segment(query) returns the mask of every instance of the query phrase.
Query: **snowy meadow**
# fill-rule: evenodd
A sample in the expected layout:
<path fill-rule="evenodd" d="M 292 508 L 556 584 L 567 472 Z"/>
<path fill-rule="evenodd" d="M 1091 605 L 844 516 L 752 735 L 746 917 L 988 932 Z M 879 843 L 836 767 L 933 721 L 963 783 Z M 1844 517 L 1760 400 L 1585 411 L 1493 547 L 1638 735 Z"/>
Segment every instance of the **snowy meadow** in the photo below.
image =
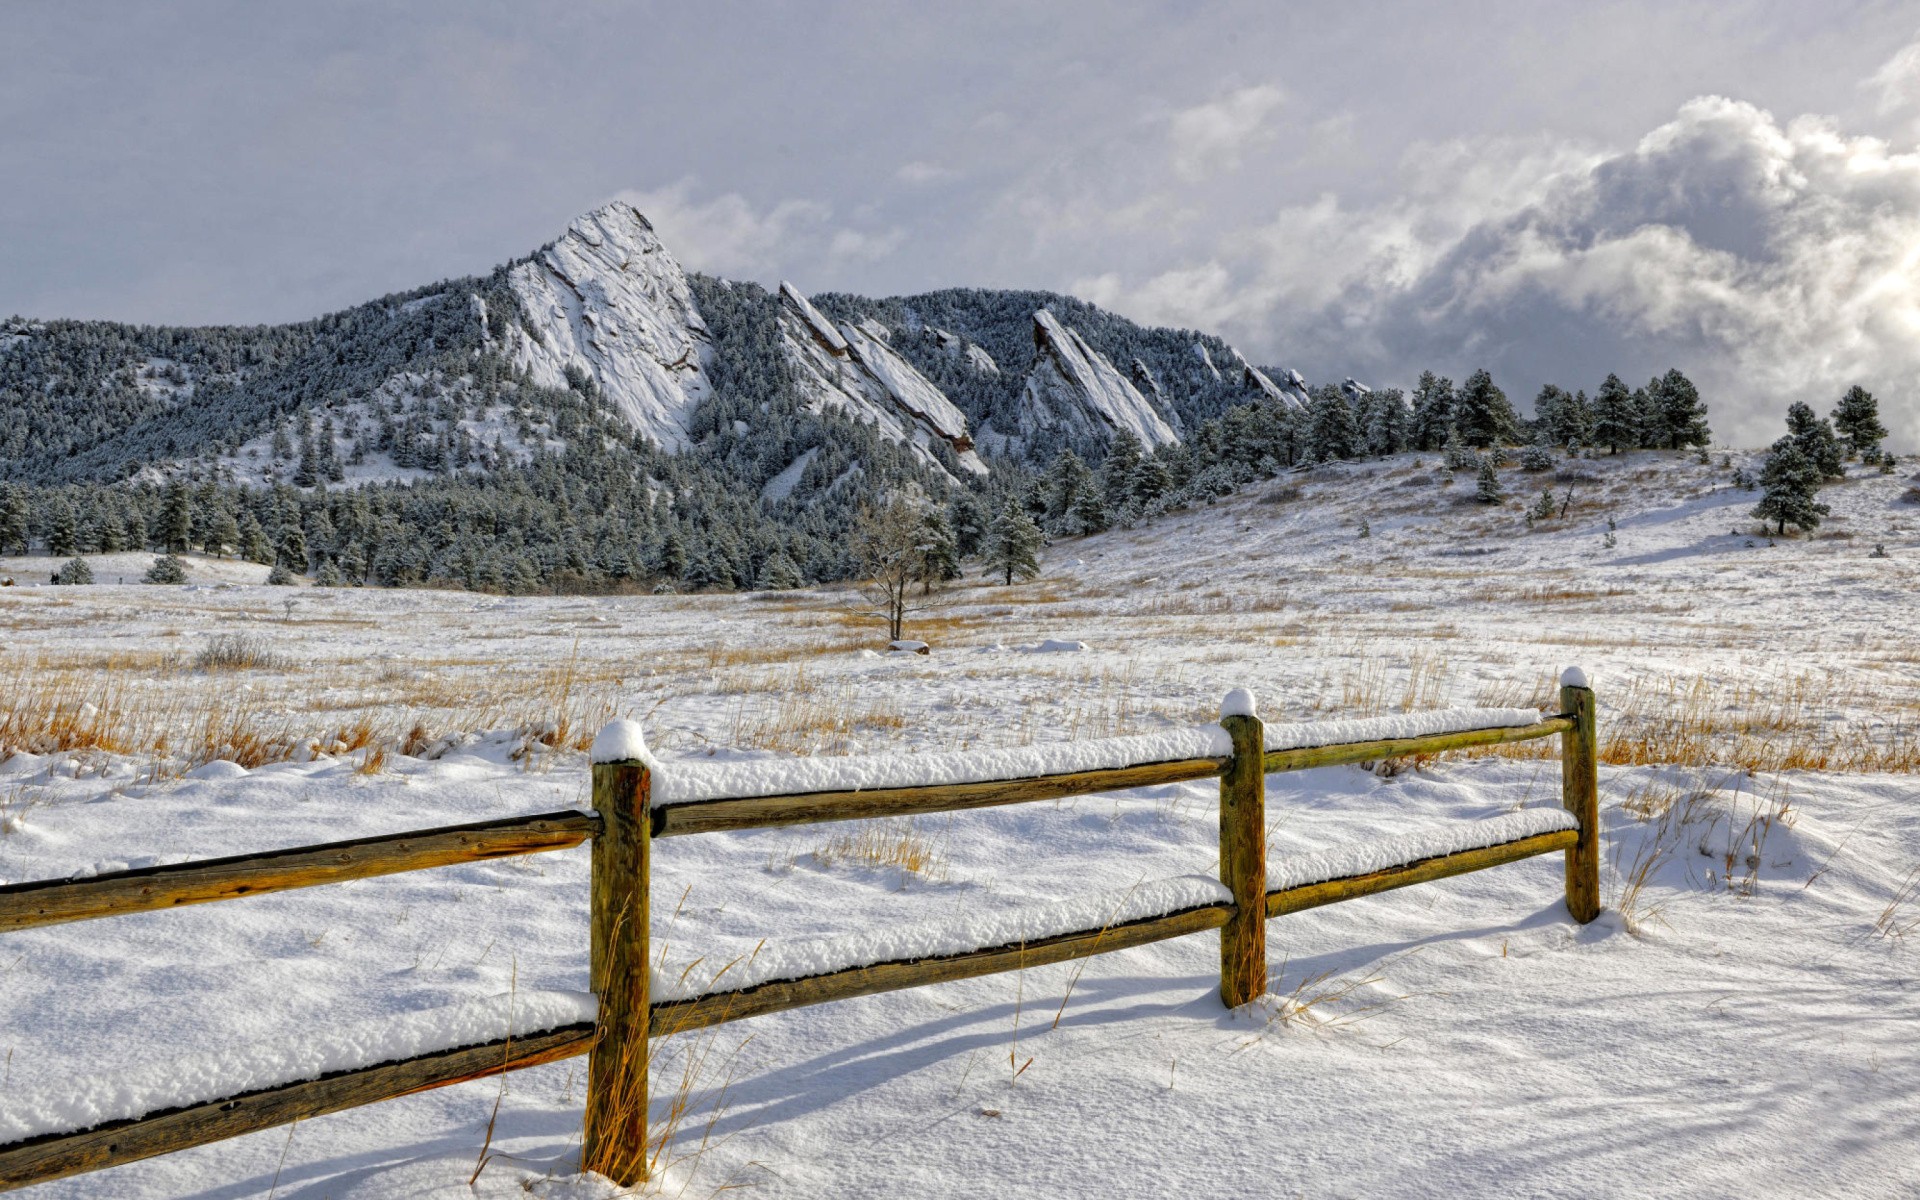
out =
<path fill-rule="evenodd" d="M 639 719 L 665 765 L 1019 747 L 1188 730 L 1212 722 L 1228 688 L 1249 687 L 1269 723 L 1471 707 L 1552 709 L 1560 668 L 1584 666 L 1599 696 L 1604 915 L 1586 927 L 1567 918 L 1557 855 L 1277 919 L 1269 926 L 1269 996 L 1234 1012 L 1219 1005 L 1216 937 L 1200 934 L 1082 961 L 785 1012 L 659 1040 L 652 1072 L 659 1172 L 641 1194 L 956 1195 L 1898 1194 L 1920 1188 L 1920 1061 L 1911 933 L 1920 929 L 1919 511 L 1903 478 L 1860 475 L 1821 491 L 1833 512 L 1817 540 L 1767 539 L 1722 460 L 1653 452 L 1573 462 L 1530 482 L 1574 494 L 1567 516 L 1521 527 L 1527 496 L 1483 506 L 1429 454 L 1294 473 L 1134 529 L 1054 543 L 1032 583 L 969 578 L 916 600 L 905 631 L 932 652 L 893 654 L 854 592 L 521 598 L 429 591 L 263 587 L 264 567 L 193 558 L 186 587 L 134 586 L 146 556 L 98 556 L 95 587 L 0 588 L 0 880 L 14 883 L 588 805 L 587 743 L 608 719 Z M 0 1124 L 32 1131 L 208 1071 L 218 1056 L 377 1046 L 417 1013 L 542 999 L 587 988 L 587 850 L 582 848 L 9 935 L 0 963 Z M 1204 781 L 931 818 L 809 826 L 664 841 L 653 852 L 653 937 L 662 978 L 699 979 L 757 951 L 916 922 L 995 919 L 1033 905 L 1216 870 L 1218 785 Z M 354 1110 L 31 1190 L 46 1197 L 614 1196 L 618 1188 L 578 1173 L 584 1058 Z M 1268 778 L 1270 871 L 1300 856 L 1559 804 L 1557 738 L 1377 768 L 1329 767 Z M 40 581 L 47 560 L 5 559 L 0 574 Z"/>

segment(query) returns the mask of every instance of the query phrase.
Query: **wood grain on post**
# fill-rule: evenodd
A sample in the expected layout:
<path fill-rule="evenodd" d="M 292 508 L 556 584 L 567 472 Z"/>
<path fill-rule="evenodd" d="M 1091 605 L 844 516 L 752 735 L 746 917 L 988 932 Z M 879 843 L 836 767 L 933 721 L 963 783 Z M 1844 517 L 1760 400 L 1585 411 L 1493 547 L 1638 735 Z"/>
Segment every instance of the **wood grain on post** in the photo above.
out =
<path fill-rule="evenodd" d="M 1223 715 L 1220 723 L 1231 737 L 1234 751 L 1220 779 L 1219 858 L 1220 877 L 1233 896 L 1236 911 L 1220 931 L 1221 998 L 1229 1008 L 1246 1004 L 1266 991 L 1265 906 L 1266 882 L 1264 724 L 1253 714 L 1250 696 L 1243 711 Z"/>
<path fill-rule="evenodd" d="M 596 1171 L 624 1187 L 644 1181 L 648 1171 L 646 1124 L 648 1115 L 649 941 L 650 772 L 641 761 L 592 764 L 592 796 L 603 825 L 592 849 L 590 978 L 598 1003 L 598 1030 L 589 1065 L 582 1156 L 582 1169 Z"/>
<path fill-rule="evenodd" d="M 0 1147 L 0 1191 L 12 1189 L 123 1164 L 429 1089 L 559 1060 L 586 1052 L 593 1039 L 594 1027 L 585 1024 L 529 1033 L 486 1044 L 432 1053 L 401 1061 L 341 1071 L 313 1080 L 274 1087 L 118 1122 L 75 1133 L 47 1135 Z M 102 1188 L 96 1195 L 111 1195 L 112 1189 Z"/>
<path fill-rule="evenodd" d="M 1560 700 L 1562 711 L 1572 718 L 1573 725 L 1562 737 L 1563 805 L 1579 822 L 1578 842 L 1567 850 L 1565 862 L 1565 886 L 1568 911 L 1581 924 L 1593 921 L 1600 913 L 1599 872 L 1600 857 L 1597 770 L 1597 738 L 1595 698 L 1583 672 L 1571 667 L 1562 677 Z"/>
<path fill-rule="evenodd" d="M 170 908 L 468 862 L 570 848 L 594 836 L 599 820 L 592 814 L 570 810 L 273 851 L 108 873 L 78 880 L 37 880 L 0 887 L 0 933 L 73 921 Z"/>

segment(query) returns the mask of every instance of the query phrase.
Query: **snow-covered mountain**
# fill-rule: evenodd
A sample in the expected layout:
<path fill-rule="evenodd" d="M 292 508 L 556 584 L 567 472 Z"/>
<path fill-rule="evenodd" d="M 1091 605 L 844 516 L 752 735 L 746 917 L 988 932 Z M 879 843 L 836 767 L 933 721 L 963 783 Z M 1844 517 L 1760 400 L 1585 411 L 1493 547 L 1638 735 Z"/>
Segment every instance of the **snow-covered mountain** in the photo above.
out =
<path fill-rule="evenodd" d="M 1018 421 L 1023 437 L 1062 427 L 1072 439 L 1107 443 L 1120 432 L 1130 433 L 1149 449 L 1179 441 L 1178 431 L 1135 386 L 1076 331 L 1060 322 L 1050 311 L 1041 308 L 1033 317 L 1035 362 L 1026 379 Z"/>
<path fill-rule="evenodd" d="M 540 386 L 566 388 L 568 368 L 586 372 L 632 427 L 671 452 L 685 447 L 692 410 L 712 392 L 706 370 L 713 340 L 694 302 L 685 272 L 639 211 L 617 201 L 575 220 L 561 239 L 508 271 L 508 284 L 519 301 L 524 322 L 509 323 L 505 338 L 507 355 Z M 484 299 L 474 295 L 484 325 Z"/>
<path fill-rule="evenodd" d="M 1219 338 L 1191 330 L 1147 328 L 1060 293 L 960 288 L 882 300 L 711 278 L 687 271 L 640 211 L 616 201 L 577 218 L 556 241 L 485 276 L 442 282 L 293 325 L 174 328 L 56 320 L 10 320 L 0 332 L 0 480 L 43 483 L 213 478 L 254 486 L 416 482 L 452 474 L 481 475 L 566 454 L 589 425 L 608 440 L 647 445 L 774 499 L 877 468 L 888 479 L 921 472 L 938 488 L 987 476 L 983 450 L 1038 467 L 1069 446 L 1096 460 L 1123 430 L 1150 449 L 1175 443 L 1234 406 L 1262 400 L 1304 403 L 1306 383 L 1293 372 L 1267 373 Z M 770 484 L 811 451 L 791 490 Z"/>

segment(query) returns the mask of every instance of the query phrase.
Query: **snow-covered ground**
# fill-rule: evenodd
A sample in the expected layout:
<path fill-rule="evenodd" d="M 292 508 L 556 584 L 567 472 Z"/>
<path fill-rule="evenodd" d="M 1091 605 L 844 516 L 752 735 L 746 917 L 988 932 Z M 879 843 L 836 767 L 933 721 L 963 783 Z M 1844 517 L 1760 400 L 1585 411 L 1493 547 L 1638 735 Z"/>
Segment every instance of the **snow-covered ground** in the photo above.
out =
<path fill-rule="evenodd" d="M 1462 706 L 1546 706 L 1558 668 L 1577 661 L 1594 675 L 1602 732 L 1636 729 L 1601 770 L 1607 914 L 1583 929 L 1565 917 L 1557 855 L 1287 917 L 1269 926 L 1273 997 L 1245 1012 L 1220 1009 L 1213 933 L 1088 960 L 783 1013 L 663 1040 L 653 1069 L 657 1114 L 686 1077 L 695 1102 L 651 1191 L 702 1197 L 730 1183 L 764 1195 L 1896 1195 L 1920 1190 L 1920 997 L 1906 931 L 1919 918 L 1920 780 L 1908 755 L 1920 709 L 1915 610 L 1920 519 L 1902 478 L 1864 478 L 1826 489 L 1837 537 L 1767 544 L 1719 464 L 1638 454 L 1578 465 L 1574 513 L 1527 533 L 1518 508 L 1482 509 L 1428 457 L 1283 477 L 1216 506 L 1050 549 L 1042 579 L 1008 589 L 969 579 L 907 624 L 933 653 L 895 655 L 839 594 L 517 599 L 462 594 L 220 586 L 235 564 L 193 563 L 196 585 L 0 588 L 0 735 L 27 748 L 0 764 L 0 877 L 10 882 L 583 805 L 587 741 L 608 716 L 641 718 L 665 768 L 811 754 L 1015 747 L 1119 735 L 1169 737 L 1211 720 L 1229 686 L 1249 686 L 1269 722 Z M 194 1078 L 294 1043 L 344 1044 L 401 1015 L 581 991 L 586 981 L 586 849 L 8 935 L 0 951 L 0 1114 L 13 1123 L 89 1096 L 87 1080 Z M 995 926 L 1025 908 L 1214 870 L 1216 789 L 1204 782 L 935 818 L 665 839 L 654 851 L 655 943 L 668 976 L 709 977 L 754 949 L 906 926 Z M 576 1171 L 584 1059 L 510 1076 L 483 1173 L 469 1191 L 501 1084 L 462 1085 L 34 1189 L 45 1197 L 614 1196 Z M 1558 802 L 1558 769 L 1549 758 L 1457 756 L 1389 776 L 1341 767 L 1269 778 L 1272 870 L 1351 844 L 1425 835 Z M 244 635 L 268 667 L 208 673 L 193 664 L 216 635 Z M 61 750 L 32 714 L 51 705 L 105 749 Z M 25 584 L 52 568 L 37 559 L 0 563 Z M 1905 770 L 1742 770 L 1787 762 Z"/>

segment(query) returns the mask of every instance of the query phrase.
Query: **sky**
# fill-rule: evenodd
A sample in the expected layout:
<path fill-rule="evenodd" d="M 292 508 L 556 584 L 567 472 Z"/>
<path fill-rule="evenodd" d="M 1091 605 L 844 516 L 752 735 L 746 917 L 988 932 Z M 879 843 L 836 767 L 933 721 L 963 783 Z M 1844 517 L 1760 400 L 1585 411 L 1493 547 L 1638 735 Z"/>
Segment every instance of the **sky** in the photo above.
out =
<path fill-rule="evenodd" d="M 0 313 L 192 325 L 296 320 L 525 255 L 607 200 L 637 203 L 688 267 L 740 278 L 885 296 L 964 285 L 1067 290 L 1139 320 L 1219 332 L 1255 361 L 1298 369 L 1310 380 L 1409 386 L 1423 368 L 1459 379 L 1484 365 L 1525 410 L 1543 382 L 1592 391 L 1610 370 L 1634 384 L 1676 366 L 1698 383 L 1723 441 L 1763 446 L 1794 399 L 1826 412 L 1854 382 L 1875 391 L 1898 445 L 1920 449 L 1920 10 L 1909 2 L 1252 2 L 973 4 L 491 2 L 127 3 L 9 0 L 0 24 Z"/>

